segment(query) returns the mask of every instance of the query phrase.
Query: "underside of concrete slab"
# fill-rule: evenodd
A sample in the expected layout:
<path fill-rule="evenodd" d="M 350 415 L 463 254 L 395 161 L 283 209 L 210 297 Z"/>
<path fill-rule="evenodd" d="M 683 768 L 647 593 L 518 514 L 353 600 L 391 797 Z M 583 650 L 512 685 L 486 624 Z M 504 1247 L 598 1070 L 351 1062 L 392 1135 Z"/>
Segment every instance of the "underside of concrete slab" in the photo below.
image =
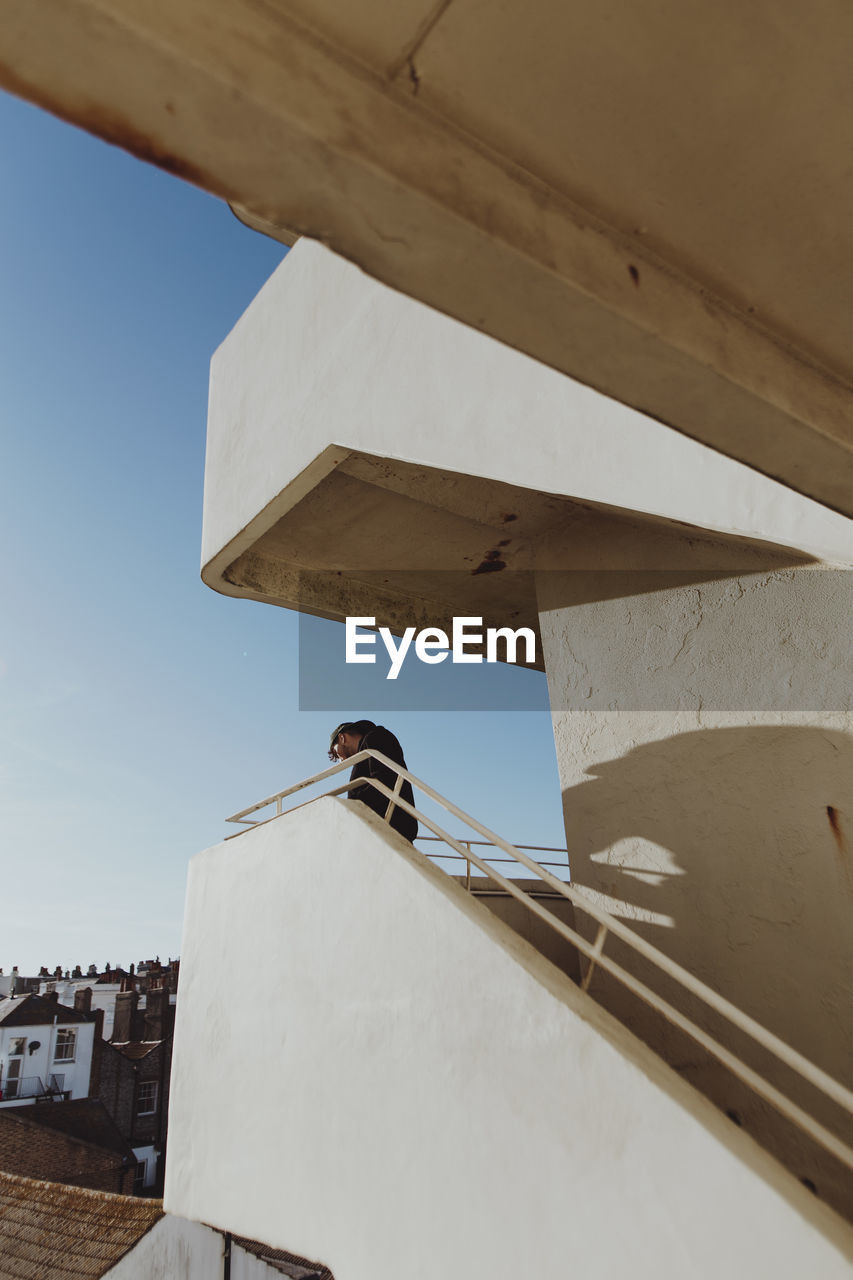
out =
<path fill-rule="evenodd" d="M 853 264 L 853 176 L 849 163 L 851 11 L 839 0 L 824 0 L 807 19 L 802 8 L 621 0 L 600 10 L 548 1 L 487 8 L 445 0 L 410 0 L 389 12 L 371 0 L 341 7 L 326 0 L 221 3 L 117 0 L 47 0 L 12 5 L 4 23 L 0 84 L 231 201 L 249 222 L 290 242 L 297 233 L 322 241 L 376 278 L 839 510 L 853 514 L 853 304 L 843 287 Z"/>

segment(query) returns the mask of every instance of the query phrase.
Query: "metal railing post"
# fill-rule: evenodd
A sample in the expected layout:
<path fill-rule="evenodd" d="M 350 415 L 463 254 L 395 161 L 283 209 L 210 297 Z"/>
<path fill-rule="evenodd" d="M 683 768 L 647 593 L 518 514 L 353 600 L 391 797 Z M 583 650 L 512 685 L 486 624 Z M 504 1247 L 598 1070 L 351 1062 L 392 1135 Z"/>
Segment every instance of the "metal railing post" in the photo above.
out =
<path fill-rule="evenodd" d="M 591 953 L 588 957 L 589 961 L 587 969 L 581 983 L 581 989 L 587 992 L 596 966 L 596 962 L 601 955 L 608 931 L 606 926 L 603 922 L 598 929 Z"/>
<path fill-rule="evenodd" d="M 394 797 L 399 796 L 403 781 L 403 775 L 398 772 L 393 792 Z M 395 806 L 395 799 L 391 799 L 388 803 L 384 817 L 385 822 L 390 822 L 391 816 Z"/>

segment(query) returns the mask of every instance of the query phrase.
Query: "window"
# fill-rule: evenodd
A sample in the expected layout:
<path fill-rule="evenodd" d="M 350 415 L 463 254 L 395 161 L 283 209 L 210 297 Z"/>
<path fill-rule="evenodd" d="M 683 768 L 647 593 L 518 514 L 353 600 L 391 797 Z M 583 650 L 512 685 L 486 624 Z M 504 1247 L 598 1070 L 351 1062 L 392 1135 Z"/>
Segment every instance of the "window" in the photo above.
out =
<path fill-rule="evenodd" d="M 158 1084 L 154 1081 L 148 1081 L 139 1083 L 137 1098 L 137 1116 L 141 1116 L 153 1114 L 156 1110 Z"/>
<path fill-rule="evenodd" d="M 133 1195 L 141 1195 L 144 1190 L 147 1170 L 147 1163 L 144 1159 L 137 1163 L 134 1173 L 134 1178 Z"/>
<path fill-rule="evenodd" d="M 64 1028 L 60 1028 L 57 1032 L 57 1036 L 54 1059 L 56 1061 L 75 1061 L 76 1036 L 76 1029 Z"/>
<path fill-rule="evenodd" d="M 10 1052 L 10 1056 L 22 1056 L 25 1051 L 27 1042 L 25 1037 L 11 1039 L 9 1054 Z"/>

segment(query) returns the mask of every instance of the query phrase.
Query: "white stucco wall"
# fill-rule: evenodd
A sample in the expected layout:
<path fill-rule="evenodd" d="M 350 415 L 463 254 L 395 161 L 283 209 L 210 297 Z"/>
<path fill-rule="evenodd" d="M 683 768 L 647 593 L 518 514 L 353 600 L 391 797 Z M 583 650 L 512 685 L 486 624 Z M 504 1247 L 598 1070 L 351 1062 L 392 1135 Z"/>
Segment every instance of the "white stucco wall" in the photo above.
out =
<path fill-rule="evenodd" d="M 245 548 L 240 533 L 266 509 L 252 531 L 257 535 L 312 486 L 332 460 L 321 462 L 316 476 L 296 480 L 332 445 L 510 483 L 546 493 L 596 501 L 714 529 L 773 539 L 843 562 L 853 562 L 853 523 L 776 483 L 458 323 L 375 282 L 321 246 L 303 239 L 294 247 L 216 353 L 211 364 L 202 566 L 229 547 L 220 568 Z"/>
<path fill-rule="evenodd" d="M 838 1079 L 853 1087 L 853 994 L 847 977 L 853 969 L 853 640 L 850 626 L 853 580 L 849 572 L 816 568 L 775 571 L 751 550 L 637 533 L 632 547 L 588 548 L 571 539 L 542 547 L 537 581 L 541 629 L 573 881 L 678 962 Z M 849 1142 L 853 1140 L 850 1120 L 712 1018 L 714 1031 Z M 824 1192 L 835 1175 L 815 1155 L 798 1157 L 799 1169 Z M 672 568 L 686 569 L 692 561 L 697 570 L 717 567 L 719 579 L 704 582 L 700 571 L 673 585 Z M 579 573 L 564 567 L 573 561 L 604 572 Z M 778 1125 L 773 1116 L 759 1116 L 761 1132 Z M 685 1050 L 677 1040 L 672 1058 L 685 1063 Z M 849 1201 L 850 1188 L 840 1184 L 834 1194 Z M 716 1093 L 727 1097 L 730 1076 Z"/>
<path fill-rule="evenodd" d="M 166 1213 L 105 1276 L 109 1280 L 221 1280 L 224 1276 L 224 1235 L 210 1226 Z M 280 1280 L 281 1272 L 231 1240 L 230 1280 Z"/>
<path fill-rule="evenodd" d="M 581 1274 L 589 1280 L 630 1273 L 640 1279 L 735 1276 L 753 1279 L 850 1276 L 853 1232 L 534 950 L 362 807 L 326 798 L 196 857 L 190 869 L 172 1083 L 166 1205 L 170 1212 L 212 1223 L 325 1262 L 340 1280 L 384 1280 Z"/>
<path fill-rule="evenodd" d="M 223 1236 L 209 1227 L 166 1213 L 121 1260 L 105 1274 L 111 1280 L 221 1280 L 223 1273 Z"/>

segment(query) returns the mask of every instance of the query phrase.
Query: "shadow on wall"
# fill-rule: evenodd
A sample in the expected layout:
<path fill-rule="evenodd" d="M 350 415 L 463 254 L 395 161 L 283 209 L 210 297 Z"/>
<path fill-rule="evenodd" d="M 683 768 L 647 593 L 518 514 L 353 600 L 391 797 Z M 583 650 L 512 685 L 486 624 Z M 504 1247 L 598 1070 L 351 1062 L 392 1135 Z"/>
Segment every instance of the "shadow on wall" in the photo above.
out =
<path fill-rule="evenodd" d="M 766 726 L 705 729 L 648 743 L 587 770 L 592 779 L 563 792 L 573 883 L 606 896 L 605 906 L 628 921 L 632 928 L 836 1077 L 853 1083 L 853 736 L 827 728 Z"/>

